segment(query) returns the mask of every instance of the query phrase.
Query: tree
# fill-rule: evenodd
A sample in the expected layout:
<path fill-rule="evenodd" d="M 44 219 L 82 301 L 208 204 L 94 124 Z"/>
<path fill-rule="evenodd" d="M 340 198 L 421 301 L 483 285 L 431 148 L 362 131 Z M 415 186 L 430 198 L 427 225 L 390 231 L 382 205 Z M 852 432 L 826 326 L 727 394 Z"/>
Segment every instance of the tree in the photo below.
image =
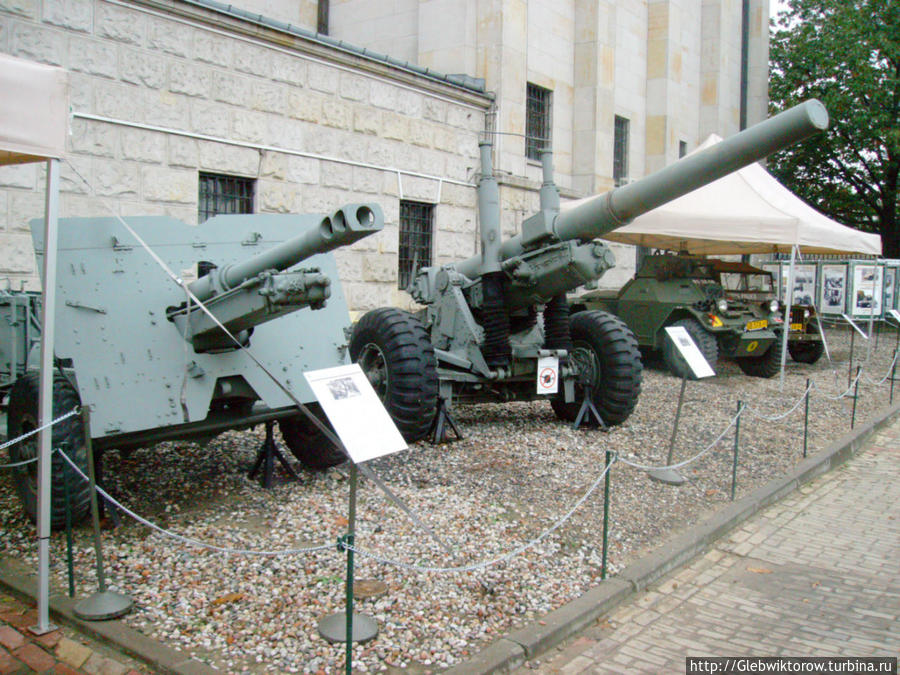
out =
<path fill-rule="evenodd" d="M 779 180 L 808 203 L 842 224 L 881 234 L 885 257 L 900 257 L 900 220 L 898 216 L 898 178 L 900 174 L 900 2 L 896 0 L 787 0 L 788 8 L 779 14 L 770 43 L 769 112 L 776 113 L 809 98 L 819 98 L 828 109 L 831 121 L 829 130 L 770 157 L 768 167 Z"/>

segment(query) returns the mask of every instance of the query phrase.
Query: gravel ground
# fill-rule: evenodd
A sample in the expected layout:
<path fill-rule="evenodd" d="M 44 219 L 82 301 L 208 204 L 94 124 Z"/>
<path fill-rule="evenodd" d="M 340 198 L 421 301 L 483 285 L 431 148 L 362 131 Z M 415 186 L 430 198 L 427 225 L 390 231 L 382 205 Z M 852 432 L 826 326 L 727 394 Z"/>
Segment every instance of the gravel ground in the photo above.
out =
<path fill-rule="evenodd" d="M 607 433 L 575 431 L 557 421 L 546 402 L 458 407 L 455 414 L 466 440 L 440 446 L 419 443 L 403 454 L 374 461 L 371 467 L 456 553 L 447 556 L 367 479 L 360 482 L 356 546 L 364 551 L 403 565 L 385 564 L 365 555 L 357 556 L 357 578 L 383 581 L 387 593 L 359 601 L 359 610 L 378 619 L 379 638 L 354 650 L 356 672 L 430 673 L 466 659 L 491 641 L 581 595 L 600 580 L 603 510 L 602 482 L 565 523 L 523 554 L 476 572 L 449 573 L 414 570 L 407 566 L 443 567 L 472 564 L 504 556 L 556 523 L 600 477 L 607 449 L 638 463 L 663 464 L 668 450 L 680 382 L 647 359 L 641 398 L 631 419 Z M 333 546 L 319 552 L 265 557 L 215 552 L 172 540 L 126 518 L 122 526 L 104 533 L 105 563 L 111 586 L 134 597 L 136 610 L 125 619 L 132 627 L 191 653 L 228 673 L 335 672 L 343 667 L 343 645 L 328 645 L 315 631 L 319 619 L 343 608 L 344 559 Z M 109 491 L 131 509 L 175 533 L 227 548 L 275 551 L 333 543 L 346 529 L 348 482 L 344 467 L 317 474 L 303 473 L 300 483 L 278 474 L 276 487 L 267 491 L 246 477 L 264 435 L 257 431 L 224 434 L 204 447 L 188 443 L 164 444 L 124 456 L 111 451 L 104 462 Z M 787 412 L 801 397 L 808 377 L 817 385 L 810 402 L 809 449 L 813 453 L 849 430 L 852 399 L 828 400 L 847 389 L 849 348 L 848 331 L 831 330 L 828 338 L 835 369 L 823 358 L 813 367 L 789 362 L 783 392 L 778 377 L 768 380 L 744 376 L 733 362 L 721 361 L 715 378 L 689 383 L 674 455 L 683 460 L 705 448 L 733 420 L 739 399 L 758 413 L 771 416 Z M 681 471 L 689 481 L 679 489 L 650 481 L 644 472 L 616 462 L 611 472 L 609 567 L 612 574 L 729 501 L 734 433 L 730 429 L 712 451 Z M 777 423 L 746 414 L 741 419 L 738 496 L 784 473 L 802 458 L 803 406 Z M 0 474 L 0 552 L 36 566 L 35 530 L 23 517 L 7 471 Z M 81 595 L 96 589 L 90 531 L 85 523 L 75 531 L 75 574 Z M 856 421 L 863 421 L 888 404 L 888 382 L 877 386 L 862 380 Z M 887 333 L 870 355 L 863 374 L 876 381 L 888 374 L 895 338 Z M 65 533 L 54 533 L 51 546 L 55 583 L 65 588 Z M 865 343 L 856 339 L 856 359 L 865 358 Z"/>

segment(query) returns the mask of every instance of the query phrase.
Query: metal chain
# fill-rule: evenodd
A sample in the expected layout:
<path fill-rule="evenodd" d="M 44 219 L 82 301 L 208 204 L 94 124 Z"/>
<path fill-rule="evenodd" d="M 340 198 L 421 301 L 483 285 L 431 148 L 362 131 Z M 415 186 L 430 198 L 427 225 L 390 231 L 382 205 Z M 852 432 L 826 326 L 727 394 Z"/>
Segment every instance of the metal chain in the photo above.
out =
<path fill-rule="evenodd" d="M 261 551 L 249 549 L 234 549 L 211 544 L 169 531 L 140 516 L 120 503 L 99 486 L 95 486 L 98 494 L 111 504 L 141 524 L 165 536 L 187 544 L 227 554 L 261 556 L 268 557 L 285 556 L 334 549 L 334 544 L 324 544 L 311 547 L 281 550 L 277 551 Z M 56 450 L 83 480 L 89 480 L 80 468 L 61 450 Z"/>
<path fill-rule="evenodd" d="M 772 422 L 783 419 L 795 411 L 800 405 L 813 388 L 813 384 L 811 383 L 794 406 L 786 412 L 782 414 L 774 416 L 768 416 L 755 412 L 751 406 L 745 406 L 745 410 L 747 411 L 753 416 L 759 419 Z"/>
<path fill-rule="evenodd" d="M 829 400 L 836 401 L 849 396 L 854 387 L 861 376 L 863 371 L 862 372 L 862 368 L 845 391 L 841 394 L 837 396 L 831 396 L 827 394 L 820 390 L 822 394 L 825 398 Z M 812 384 L 817 390 L 820 387 L 812 380 Z"/>
<path fill-rule="evenodd" d="M 80 407 L 76 407 L 70 411 L 45 424 L 14 439 L 7 441 L 0 446 L 0 451 L 30 437 L 68 418 L 81 412 Z M 36 456 L 35 458 L 11 465 L 0 465 L 0 468 L 4 468 L 7 466 L 16 466 L 38 460 Z"/>
<path fill-rule="evenodd" d="M 898 352 L 895 350 L 894 356 L 889 366 L 886 374 L 881 380 L 877 381 L 877 382 L 866 377 L 862 379 L 869 384 L 875 386 L 879 386 L 885 383 L 891 375 L 898 358 Z"/>

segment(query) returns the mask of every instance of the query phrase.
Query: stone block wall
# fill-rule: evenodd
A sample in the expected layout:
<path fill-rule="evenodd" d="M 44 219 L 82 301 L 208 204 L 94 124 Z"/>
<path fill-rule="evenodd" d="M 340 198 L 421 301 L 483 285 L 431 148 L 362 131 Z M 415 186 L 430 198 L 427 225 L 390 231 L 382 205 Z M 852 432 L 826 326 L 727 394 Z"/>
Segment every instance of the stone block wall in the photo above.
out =
<path fill-rule="evenodd" d="M 346 202 L 378 202 L 386 214 L 385 231 L 336 253 L 350 307 L 357 312 L 384 305 L 408 306 L 408 297 L 396 288 L 400 198 L 435 203 L 435 263 L 472 256 L 476 247 L 474 174 L 477 166 L 477 139 L 490 98 L 283 34 L 268 40 L 250 36 L 232 19 L 197 9 L 169 0 L 169 11 L 135 2 L 109 3 L 102 0 L 0 0 L 0 52 L 69 69 L 72 114 L 68 161 L 62 165 L 61 216 L 170 215 L 190 224 L 197 223 L 199 171 L 255 178 L 255 210 L 260 213 L 328 213 Z M 38 286 L 27 221 L 43 214 L 45 166 L 35 164 L 0 168 L 0 276 Z"/>

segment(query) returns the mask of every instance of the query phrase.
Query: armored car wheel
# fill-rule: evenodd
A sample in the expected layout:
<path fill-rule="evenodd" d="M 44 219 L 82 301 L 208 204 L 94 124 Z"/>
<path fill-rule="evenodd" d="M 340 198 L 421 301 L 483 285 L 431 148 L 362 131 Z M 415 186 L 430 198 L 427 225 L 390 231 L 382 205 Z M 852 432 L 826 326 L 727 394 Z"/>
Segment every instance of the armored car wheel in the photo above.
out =
<path fill-rule="evenodd" d="M 718 356 L 718 345 L 715 336 L 704 330 L 701 324 L 695 318 L 683 318 L 671 324 L 673 326 L 683 326 L 695 343 L 703 356 L 713 370 L 716 368 Z M 684 377 L 695 379 L 692 370 L 680 355 L 670 339 L 666 336 L 663 340 L 663 358 L 670 371 L 679 378 Z"/>
<path fill-rule="evenodd" d="M 739 357 L 735 359 L 741 369 L 745 374 L 757 377 L 770 378 L 779 373 L 781 368 L 781 356 L 783 352 L 783 339 L 781 330 L 775 330 L 776 340 L 761 357 Z"/>
<path fill-rule="evenodd" d="M 284 441 L 288 448 L 297 460 L 301 462 L 307 469 L 316 470 L 323 470 L 341 464 L 347 459 L 343 452 L 333 444 L 323 432 L 303 414 L 299 414 L 279 420 L 279 427 Z M 306 407 L 329 428 L 331 427 L 318 403 L 309 403 Z"/>
<path fill-rule="evenodd" d="M 824 352 L 824 344 L 820 341 L 810 341 L 788 342 L 788 348 L 789 354 L 793 360 L 799 363 L 814 364 L 820 359 Z M 813 330 L 808 330 L 809 333 L 818 333 L 813 327 Z"/>
<path fill-rule="evenodd" d="M 359 363 L 405 440 L 411 443 L 427 437 L 436 413 L 438 393 L 438 381 L 435 354 L 427 332 L 422 324 L 408 312 L 392 308 L 380 308 L 366 313 L 354 327 L 349 347 L 351 360 Z"/>
<path fill-rule="evenodd" d="M 640 393 L 642 377 L 642 365 L 636 339 L 633 334 L 621 320 L 606 312 L 595 310 L 576 313 L 569 318 L 573 345 L 571 360 L 578 366 L 580 375 L 576 388 L 576 401 L 566 403 L 560 395 L 550 401 L 556 416 L 566 421 L 574 421 L 580 409 L 586 391 L 606 424 L 615 425 L 624 422 L 634 410 Z M 597 424 L 589 418 L 588 423 Z"/>
<path fill-rule="evenodd" d="M 88 514 L 90 505 L 90 488 L 88 482 L 80 477 L 58 453 L 53 453 L 51 465 L 51 498 L 50 513 L 51 527 L 57 529 L 65 526 L 65 477 L 68 476 L 69 503 L 73 522 L 79 521 Z M 7 425 L 8 439 L 14 439 L 39 427 L 38 418 L 40 375 L 30 371 L 17 380 L 10 390 Z M 63 450 L 83 472 L 87 474 L 87 453 L 83 421 L 77 414 L 52 426 L 52 448 Z M 26 514 L 33 523 L 37 517 L 38 465 L 36 461 L 13 469 L 13 480 Z M 63 375 L 54 376 L 52 413 L 55 418 L 80 406 L 80 398 L 74 387 Z M 38 457 L 38 436 L 34 435 L 8 448 L 11 464 Z"/>

